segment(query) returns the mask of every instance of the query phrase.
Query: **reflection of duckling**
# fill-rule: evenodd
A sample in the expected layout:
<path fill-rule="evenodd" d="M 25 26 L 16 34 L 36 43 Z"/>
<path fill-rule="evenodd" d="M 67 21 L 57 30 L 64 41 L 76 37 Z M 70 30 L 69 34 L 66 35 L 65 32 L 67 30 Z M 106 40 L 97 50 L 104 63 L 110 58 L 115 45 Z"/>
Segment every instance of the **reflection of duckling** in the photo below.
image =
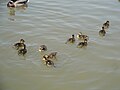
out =
<path fill-rule="evenodd" d="M 47 46 L 43 45 L 42 44 L 39 48 L 39 50 L 40 52 L 45 51 L 47 51 Z"/>
<path fill-rule="evenodd" d="M 83 42 L 86 38 L 88 41 L 89 37 L 87 35 L 83 35 L 80 31 L 77 35 L 77 37 L 79 40 L 83 40 Z"/>
<path fill-rule="evenodd" d="M 7 7 L 14 7 L 26 5 L 29 0 L 11 0 L 7 3 Z"/>
<path fill-rule="evenodd" d="M 105 36 L 106 32 L 104 28 L 104 27 L 101 28 L 103 29 L 99 31 L 99 35 L 101 36 Z"/>
<path fill-rule="evenodd" d="M 24 56 L 27 52 L 26 45 L 24 45 L 24 48 L 19 50 L 18 51 L 18 55 L 23 55 Z"/>
<path fill-rule="evenodd" d="M 104 29 L 108 29 L 109 27 L 109 21 L 105 21 L 107 22 L 103 24 Z"/>
<path fill-rule="evenodd" d="M 22 39 L 19 40 L 21 41 L 15 44 L 14 45 L 14 46 L 16 50 L 23 49 L 25 46 L 24 42 L 26 42 Z"/>
<path fill-rule="evenodd" d="M 82 42 L 78 43 L 77 47 L 80 48 L 88 46 L 87 45 L 87 39 L 85 39 L 84 42 Z"/>
<path fill-rule="evenodd" d="M 46 58 L 48 57 L 45 56 L 44 55 L 42 60 L 44 61 L 45 65 L 50 67 L 51 66 L 56 67 L 54 64 L 54 62 Z"/>
<path fill-rule="evenodd" d="M 65 44 L 67 44 L 69 42 L 70 43 L 74 43 L 75 41 L 75 39 L 74 34 L 70 37 L 72 38 L 69 38 Z"/>

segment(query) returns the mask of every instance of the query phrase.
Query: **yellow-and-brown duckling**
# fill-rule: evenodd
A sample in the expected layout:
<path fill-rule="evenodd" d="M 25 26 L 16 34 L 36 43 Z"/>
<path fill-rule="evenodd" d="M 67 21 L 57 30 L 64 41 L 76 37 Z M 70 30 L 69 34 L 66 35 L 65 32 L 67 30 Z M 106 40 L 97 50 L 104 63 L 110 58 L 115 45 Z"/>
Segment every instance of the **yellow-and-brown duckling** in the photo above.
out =
<path fill-rule="evenodd" d="M 70 36 L 72 37 L 68 39 L 65 44 L 67 44 L 69 42 L 70 43 L 74 43 L 75 42 L 75 38 L 74 34 Z"/>
<path fill-rule="evenodd" d="M 7 3 L 7 7 L 17 7 L 21 6 L 26 5 L 29 0 L 11 0 Z"/>
<path fill-rule="evenodd" d="M 24 45 L 25 40 L 24 39 L 20 39 L 20 42 L 14 44 L 14 48 L 17 50 L 22 49 L 25 47 L 25 43 Z"/>
<path fill-rule="evenodd" d="M 87 35 L 83 35 L 82 32 L 79 32 L 77 35 L 78 40 L 84 41 L 85 39 L 89 40 L 89 37 Z"/>
<path fill-rule="evenodd" d="M 109 21 L 106 21 L 103 25 L 104 29 L 108 29 L 109 27 Z"/>
<path fill-rule="evenodd" d="M 87 46 L 87 39 L 83 39 L 85 40 L 83 42 L 79 42 L 77 46 L 78 48 L 82 48 Z"/>
<path fill-rule="evenodd" d="M 40 52 L 47 51 L 47 46 L 45 45 L 41 45 L 39 48 L 39 50 Z"/>
<path fill-rule="evenodd" d="M 104 28 L 104 27 L 101 28 L 103 29 L 99 31 L 99 35 L 101 36 L 105 36 L 106 32 Z"/>
<path fill-rule="evenodd" d="M 50 60 L 44 55 L 42 59 L 43 60 L 45 65 L 49 67 L 53 67 L 51 66 L 56 67 L 54 64 L 54 62 Z"/>
<path fill-rule="evenodd" d="M 19 50 L 18 51 L 18 55 L 23 55 L 24 56 L 27 52 L 26 45 L 24 43 L 24 48 L 23 48 Z"/>
<path fill-rule="evenodd" d="M 45 57 L 48 59 L 56 59 L 56 56 L 57 52 L 53 52 L 47 55 L 46 53 L 44 56 Z"/>

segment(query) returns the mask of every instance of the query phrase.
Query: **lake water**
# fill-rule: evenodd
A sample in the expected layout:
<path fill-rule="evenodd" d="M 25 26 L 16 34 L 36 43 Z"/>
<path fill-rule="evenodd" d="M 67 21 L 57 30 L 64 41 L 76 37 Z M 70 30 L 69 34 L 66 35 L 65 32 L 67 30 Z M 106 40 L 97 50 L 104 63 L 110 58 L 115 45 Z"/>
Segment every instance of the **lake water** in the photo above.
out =
<path fill-rule="evenodd" d="M 119 0 L 30 0 L 27 8 L 22 8 L 10 9 L 6 7 L 7 0 L 0 0 L 0 90 L 120 90 L 120 4 Z M 57 51 L 57 59 L 58 60 L 54 61 L 56 68 L 50 68 L 45 66 L 41 60 L 41 55 L 38 51 L 39 46 L 43 44 L 47 45 L 48 49 L 45 53 L 49 53 L 53 51 Z M 77 35 L 78 31 L 89 36 L 88 46 L 85 48 L 78 48 L 76 47 L 79 41 L 77 39 L 75 44 L 65 44 L 66 40 L 73 34 Z M 17 51 L 12 48 L 12 45 L 21 39 L 22 37 L 26 42 L 28 52 L 25 57 L 18 56 Z M 110 20 L 110 26 L 105 37 L 100 37 L 98 33 L 102 26 L 102 25 L 106 20 Z"/>

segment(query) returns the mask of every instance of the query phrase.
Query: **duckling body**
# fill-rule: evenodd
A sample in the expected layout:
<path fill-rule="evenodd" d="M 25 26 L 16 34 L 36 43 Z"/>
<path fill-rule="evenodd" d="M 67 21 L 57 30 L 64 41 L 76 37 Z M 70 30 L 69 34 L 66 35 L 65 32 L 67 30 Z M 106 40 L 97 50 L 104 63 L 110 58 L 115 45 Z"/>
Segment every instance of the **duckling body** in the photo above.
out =
<path fill-rule="evenodd" d="M 56 56 L 57 52 L 53 52 L 47 55 L 46 53 L 44 56 L 45 57 L 48 59 L 56 59 Z"/>
<path fill-rule="evenodd" d="M 40 52 L 45 51 L 47 51 L 47 46 L 43 45 L 42 44 L 39 48 L 39 50 Z"/>
<path fill-rule="evenodd" d="M 29 0 L 11 0 L 7 3 L 7 7 L 14 7 L 26 5 Z"/>
<path fill-rule="evenodd" d="M 89 40 L 89 37 L 87 35 L 83 35 L 80 31 L 77 35 L 78 40 L 84 41 L 85 39 Z"/>
<path fill-rule="evenodd" d="M 104 29 L 108 29 L 109 27 L 109 21 L 106 21 L 103 25 Z"/>
<path fill-rule="evenodd" d="M 20 42 L 14 44 L 14 47 L 16 50 L 23 49 L 25 46 L 24 42 L 26 42 L 22 39 L 20 39 Z"/>
<path fill-rule="evenodd" d="M 27 53 L 27 49 L 25 47 L 24 49 L 20 49 L 18 52 L 18 55 L 23 55 L 23 56 Z"/>
<path fill-rule="evenodd" d="M 53 52 L 49 54 L 48 57 L 48 58 L 52 59 L 56 59 L 57 52 Z"/>
<path fill-rule="evenodd" d="M 74 33 L 71 37 L 71 38 L 68 39 L 65 44 L 67 44 L 69 42 L 70 43 L 74 43 L 75 41 Z"/>
<path fill-rule="evenodd" d="M 103 29 L 99 31 L 99 35 L 101 36 L 105 36 L 106 32 L 104 28 L 104 27 L 101 28 Z"/>
<path fill-rule="evenodd" d="M 80 48 L 86 47 L 87 45 L 87 40 L 85 38 L 84 42 L 82 42 L 78 43 L 77 47 Z"/>
<path fill-rule="evenodd" d="M 24 48 L 23 48 L 19 50 L 18 51 L 18 55 L 23 55 L 24 56 L 27 52 L 26 45 L 24 43 Z"/>

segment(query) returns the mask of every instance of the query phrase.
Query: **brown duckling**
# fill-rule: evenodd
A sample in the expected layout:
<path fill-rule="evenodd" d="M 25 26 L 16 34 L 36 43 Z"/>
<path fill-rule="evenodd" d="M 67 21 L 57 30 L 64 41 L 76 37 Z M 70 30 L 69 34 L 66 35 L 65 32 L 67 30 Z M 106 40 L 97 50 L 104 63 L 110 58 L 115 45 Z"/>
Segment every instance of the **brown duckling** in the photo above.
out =
<path fill-rule="evenodd" d="M 87 45 L 87 39 L 84 39 L 84 42 L 82 42 L 78 43 L 77 47 L 80 48 L 86 47 Z"/>
<path fill-rule="evenodd" d="M 23 55 L 24 56 L 27 52 L 26 45 L 24 43 L 24 48 L 23 48 L 19 50 L 18 51 L 18 55 Z"/>
<path fill-rule="evenodd" d="M 83 35 L 82 32 L 79 32 L 77 35 L 78 40 L 80 40 L 84 41 L 85 39 L 89 40 L 89 37 L 87 35 Z"/>
<path fill-rule="evenodd" d="M 20 39 L 20 42 L 14 44 L 14 47 L 16 50 L 23 49 L 25 45 L 24 42 L 26 41 L 24 39 Z"/>
<path fill-rule="evenodd" d="M 47 51 L 47 46 L 45 45 L 41 45 L 39 48 L 39 50 L 40 52 Z"/>
<path fill-rule="evenodd" d="M 104 29 L 108 29 L 109 27 L 109 21 L 106 21 L 103 25 Z"/>
<path fill-rule="evenodd" d="M 69 42 L 70 43 L 74 43 L 75 41 L 75 39 L 74 34 L 70 36 L 72 37 L 68 39 L 65 44 L 67 44 Z"/>
<path fill-rule="evenodd" d="M 104 27 L 101 28 L 103 29 L 99 31 L 99 35 L 101 36 L 105 36 L 106 32 L 104 28 Z"/>
<path fill-rule="evenodd" d="M 56 59 L 56 56 L 57 52 L 53 52 L 47 55 L 46 53 L 44 56 L 45 57 L 48 59 Z"/>

